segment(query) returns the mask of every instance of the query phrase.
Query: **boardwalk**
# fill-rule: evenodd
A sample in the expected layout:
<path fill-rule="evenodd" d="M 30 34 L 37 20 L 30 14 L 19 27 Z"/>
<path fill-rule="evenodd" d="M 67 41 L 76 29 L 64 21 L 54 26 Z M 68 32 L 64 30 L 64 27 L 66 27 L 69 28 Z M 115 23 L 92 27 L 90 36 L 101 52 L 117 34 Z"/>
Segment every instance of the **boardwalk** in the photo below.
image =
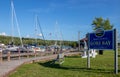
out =
<path fill-rule="evenodd" d="M 36 61 L 49 60 L 54 59 L 58 56 L 56 54 L 54 55 L 47 56 L 37 57 L 31 58 L 16 60 L 8 61 L 1 63 L 0 64 L 0 77 L 6 77 L 17 68 L 21 65 L 27 63 L 31 63 Z M 65 55 L 77 54 L 80 52 L 76 52 L 74 53 L 66 53 Z"/>
<path fill-rule="evenodd" d="M 50 56 L 46 56 L 33 58 L 25 59 L 16 60 L 8 61 L 1 63 L 0 64 L 0 77 L 5 77 L 13 71 L 18 67 L 21 65 L 25 63 L 28 63 L 33 62 L 39 60 L 45 60 L 52 59 L 56 58 L 57 55 L 52 55 Z"/>

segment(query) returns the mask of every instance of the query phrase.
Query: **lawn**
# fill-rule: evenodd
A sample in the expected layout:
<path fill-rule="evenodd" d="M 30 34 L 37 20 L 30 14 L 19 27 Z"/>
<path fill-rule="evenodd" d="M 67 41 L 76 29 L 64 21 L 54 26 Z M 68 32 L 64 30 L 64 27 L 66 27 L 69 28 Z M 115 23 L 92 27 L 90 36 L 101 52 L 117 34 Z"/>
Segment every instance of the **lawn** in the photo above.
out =
<path fill-rule="evenodd" d="M 97 55 L 96 58 L 91 58 L 91 68 L 89 69 L 87 69 L 87 59 L 82 59 L 80 56 L 76 55 L 78 56 L 73 56 L 67 57 L 66 56 L 65 61 L 64 63 L 60 65 L 57 63 L 52 63 L 52 61 L 43 62 L 39 62 L 31 64 L 25 64 L 21 66 L 13 73 L 8 77 L 120 77 L 120 51 L 118 57 L 119 68 L 119 72 L 116 76 L 114 73 L 114 51 L 104 51 L 104 54 L 102 55 Z"/>

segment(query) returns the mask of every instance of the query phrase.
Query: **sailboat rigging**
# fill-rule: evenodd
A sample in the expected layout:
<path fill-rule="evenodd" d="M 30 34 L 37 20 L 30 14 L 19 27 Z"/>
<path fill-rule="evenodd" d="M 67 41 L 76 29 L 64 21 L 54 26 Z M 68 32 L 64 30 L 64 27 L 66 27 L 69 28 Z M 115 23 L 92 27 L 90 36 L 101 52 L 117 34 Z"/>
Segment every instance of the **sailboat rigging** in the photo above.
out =
<path fill-rule="evenodd" d="M 13 39 L 14 34 L 13 30 L 14 32 L 14 20 L 15 20 L 17 28 L 18 33 L 20 38 L 20 41 L 23 48 L 23 44 L 20 31 L 18 22 L 15 10 L 13 2 L 13 0 L 11 0 L 11 20 L 12 32 L 12 44 L 14 41 L 14 37 Z"/>
<path fill-rule="evenodd" d="M 46 44 L 44 35 L 40 24 L 39 19 L 37 15 L 35 15 L 35 42 L 31 47 L 32 51 L 37 52 L 35 51 L 39 52 L 43 52 L 47 49 L 46 48 L 45 46 L 39 46 L 37 43 L 37 36 L 43 37 L 42 38 L 44 42 L 44 44 Z"/>
<path fill-rule="evenodd" d="M 55 29 L 55 35 L 57 39 L 56 40 L 55 45 L 57 45 L 59 39 L 60 43 L 60 48 L 62 45 L 63 38 L 62 33 L 58 25 L 58 22 L 56 20 Z"/>
<path fill-rule="evenodd" d="M 35 42 L 37 43 L 37 36 L 42 36 L 42 38 L 44 42 L 44 44 L 46 44 L 44 35 L 39 21 L 38 15 L 36 15 L 35 18 L 35 32 L 36 38 Z M 38 31 L 39 28 L 40 32 L 39 35 L 37 31 Z"/>

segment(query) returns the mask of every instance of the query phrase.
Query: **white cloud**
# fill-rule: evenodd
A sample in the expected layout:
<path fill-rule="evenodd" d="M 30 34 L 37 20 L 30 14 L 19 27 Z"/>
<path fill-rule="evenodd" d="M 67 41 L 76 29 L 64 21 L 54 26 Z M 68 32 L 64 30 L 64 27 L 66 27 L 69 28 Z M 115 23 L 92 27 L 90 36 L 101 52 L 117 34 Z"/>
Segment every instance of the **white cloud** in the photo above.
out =
<path fill-rule="evenodd" d="M 7 34 L 5 32 L 1 32 L 3 33 L 0 33 L 0 35 L 6 36 Z"/>
<path fill-rule="evenodd" d="M 26 35 L 27 38 L 31 37 L 29 36 L 31 35 Z"/>
<path fill-rule="evenodd" d="M 41 32 L 40 34 L 37 34 L 37 36 L 42 36 Z"/>

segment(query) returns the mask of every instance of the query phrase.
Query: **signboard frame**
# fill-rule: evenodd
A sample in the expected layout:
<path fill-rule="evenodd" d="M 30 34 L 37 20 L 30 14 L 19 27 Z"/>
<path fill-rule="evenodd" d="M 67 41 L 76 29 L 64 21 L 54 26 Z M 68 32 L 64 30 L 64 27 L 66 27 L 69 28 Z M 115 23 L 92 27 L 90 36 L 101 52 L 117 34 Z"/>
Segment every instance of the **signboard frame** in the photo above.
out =
<path fill-rule="evenodd" d="M 95 36 L 95 32 L 93 33 L 88 33 L 88 52 L 87 63 L 87 67 L 90 68 L 90 62 L 89 49 L 93 49 L 102 50 L 114 50 L 114 73 L 117 74 L 118 74 L 118 44 L 117 35 L 117 31 L 118 30 L 114 29 L 112 30 L 100 31 L 102 32 L 106 32 L 105 33 L 109 31 L 112 31 L 112 35 L 109 37 L 112 37 L 112 46 L 113 44 L 112 48 L 106 48 L 102 47 L 104 48 L 99 48 L 98 46 L 93 48 L 90 46 L 90 44 L 91 38 L 90 40 L 91 34 L 94 34 Z M 101 39 L 104 35 L 100 37 Z M 104 33 L 100 33 L 102 34 Z M 104 41 L 103 39 L 102 41 Z M 101 42 L 100 44 L 102 44 Z M 97 39 L 96 38 L 96 40 L 97 40 Z M 98 39 L 98 41 L 99 41 L 99 40 Z M 111 44 L 111 43 L 110 42 L 110 44 Z"/>

